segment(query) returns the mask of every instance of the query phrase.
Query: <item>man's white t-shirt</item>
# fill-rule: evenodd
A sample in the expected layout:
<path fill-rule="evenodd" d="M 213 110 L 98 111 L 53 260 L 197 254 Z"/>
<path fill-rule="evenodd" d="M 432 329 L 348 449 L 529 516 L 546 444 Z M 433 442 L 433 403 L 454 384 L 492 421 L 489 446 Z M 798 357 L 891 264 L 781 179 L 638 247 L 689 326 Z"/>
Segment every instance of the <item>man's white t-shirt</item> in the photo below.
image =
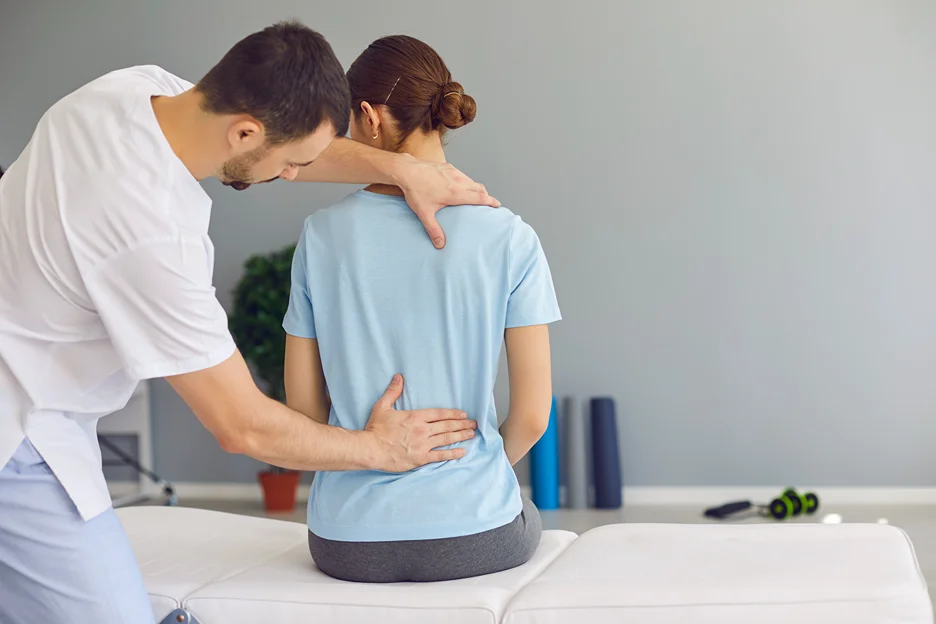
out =
<path fill-rule="evenodd" d="M 111 502 L 103 475 L 96 430 L 97 419 L 124 407 L 140 380 L 201 370 L 226 360 L 236 349 L 212 284 L 213 248 L 208 236 L 211 199 L 171 149 L 158 124 L 151 105 L 151 95 L 176 95 L 194 86 L 157 67 L 140 66 L 109 73 L 63 98 L 43 115 L 27 147 L 0 180 L 0 468 L 27 436 L 59 479 L 83 517 L 88 519 L 110 508 Z"/>

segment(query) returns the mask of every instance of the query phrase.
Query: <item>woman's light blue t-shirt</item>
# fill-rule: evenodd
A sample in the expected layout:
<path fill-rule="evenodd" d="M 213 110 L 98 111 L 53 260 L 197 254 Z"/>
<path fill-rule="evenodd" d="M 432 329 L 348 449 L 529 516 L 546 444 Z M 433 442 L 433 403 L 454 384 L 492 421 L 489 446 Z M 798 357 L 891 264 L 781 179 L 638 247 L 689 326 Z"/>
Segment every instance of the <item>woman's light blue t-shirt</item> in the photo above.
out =
<path fill-rule="evenodd" d="M 310 531 L 323 538 L 342 541 L 386 541 L 436 539 L 478 533 L 510 523 L 521 511 L 520 489 L 499 435 L 493 390 L 505 328 L 551 323 L 561 318 L 548 264 L 535 231 L 508 209 L 473 206 L 448 207 L 436 215 L 448 239 L 443 250 L 434 249 L 422 225 L 402 197 L 358 191 L 332 207 L 315 212 L 306 221 L 294 255 L 290 301 L 282 327 L 292 336 L 317 339 L 332 406 L 328 424 L 355 430 L 363 429 L 374 405 L 396 372 L 404 376 L 404 390 L 397 409 L 450 408 L 463 410 L 479 424 L 474 439 L 461 443 L 468 451 L 463 459 L 432 464 L 399 475 L 377 471 L 318 472 L 311 488 L 307 520 Z"/>

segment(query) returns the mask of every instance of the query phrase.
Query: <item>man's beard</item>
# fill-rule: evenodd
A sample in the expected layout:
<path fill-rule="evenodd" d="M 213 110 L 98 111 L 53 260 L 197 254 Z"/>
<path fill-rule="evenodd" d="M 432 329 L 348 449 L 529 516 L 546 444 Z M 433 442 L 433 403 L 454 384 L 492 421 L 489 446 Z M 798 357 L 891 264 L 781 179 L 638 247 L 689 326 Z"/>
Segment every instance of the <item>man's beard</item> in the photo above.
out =
<path fill-rule="evenodd" d="M 266 155 L 270 149 L 265 145 L 255 149 L 248 153 L 230 160 L 223 164 L 220 175 L 220 179 L 223 184 L 239 191 L 245 190 L 255 183 L 264 183 L 271 182 L 279 178 L 278 176 L 270 179 L 258 182 L 252 182 L 248 181 L 252 178 L 252 167 Z"/>

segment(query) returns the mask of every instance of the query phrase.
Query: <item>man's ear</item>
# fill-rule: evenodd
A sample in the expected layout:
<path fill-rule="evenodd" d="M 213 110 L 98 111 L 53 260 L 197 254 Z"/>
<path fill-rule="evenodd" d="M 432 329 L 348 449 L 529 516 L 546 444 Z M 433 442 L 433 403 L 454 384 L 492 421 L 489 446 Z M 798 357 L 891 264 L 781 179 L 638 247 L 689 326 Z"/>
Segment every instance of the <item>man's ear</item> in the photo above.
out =
<path fill-rule="evenodd" d="M 237 119 L 231 123 L 228 129 L 227 136 L 230 148 L 235 154 L 248 152 L 264 144 L 265 138 L 265 132 L 262 124 L 254 118 L 248 116 Z"/>

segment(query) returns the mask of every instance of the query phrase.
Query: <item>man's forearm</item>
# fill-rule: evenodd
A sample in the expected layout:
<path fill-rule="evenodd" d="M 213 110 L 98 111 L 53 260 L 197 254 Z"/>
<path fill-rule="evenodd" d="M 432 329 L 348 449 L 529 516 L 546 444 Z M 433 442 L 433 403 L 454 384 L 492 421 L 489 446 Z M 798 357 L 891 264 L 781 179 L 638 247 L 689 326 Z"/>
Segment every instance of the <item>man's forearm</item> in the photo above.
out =
<path fill-rule="evenodd" d="M 358 184 L 386 184 L 398 185 L 396 174 L 400 164 L 412 156 L 376 149 L 346 138 L 337 138 L 312 164 L 300 169 L 295 180 L 307 182 L 324 182 Z"/>
<path fill-rule="evenodd" d="M 340 471 L 373 469 L 377 464 L 376 451 L 365 433 L 319 423 L 269 398 L 261 403 L 261 411 L 252 416 L 250 429 L 237 436 L 234 451 L 273 465 L 295 470 L 310 471 Z"/>
<path fill-rule="evenodd" d="M 239 350 L 235 349 L 228 359 L 210 368 L 167 377 L 169 383 L 225 451 L 245 455 L 281 467 L 309 471 L 379 470 L 401 472 L 433 462 L 450 461 L 464 456 L 464 448 L 437 449 L 473 438 L 475 425 L 460 409 L 395 410 L 393 406 L 403 393 L 403 378 L 397 374 L 373 408 L 364 431 L 347 430 L 319 423 L 263 394 L 257 387 Z"/>

